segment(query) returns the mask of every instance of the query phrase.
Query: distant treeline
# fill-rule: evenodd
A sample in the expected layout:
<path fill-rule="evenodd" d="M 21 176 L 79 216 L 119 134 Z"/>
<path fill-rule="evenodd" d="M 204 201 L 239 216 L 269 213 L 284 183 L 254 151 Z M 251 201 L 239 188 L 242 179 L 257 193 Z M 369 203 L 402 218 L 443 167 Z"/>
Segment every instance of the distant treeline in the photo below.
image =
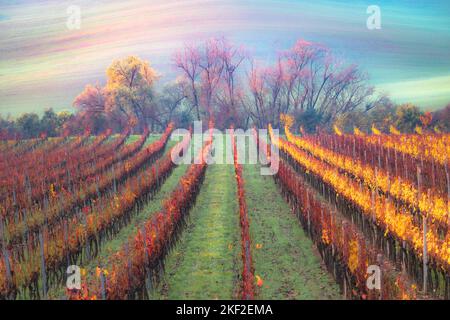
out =
<path fill-rule="evenodd" d="M 414 105 L 410 104 L 395 105 L 389 102 L 381 105 L 367 112 L 357 110 L 340 116 L 335 120 L 335 125 L 345 132 L 353 132 L 355 127 L 364 132 L 370 133 L 373 126 L 382 132 L 389 133 L 392 127 L 402 133 L 412 133 L 419 127 L 425 130 L 437 132 L 450 132 L 450 104 L 444 108 L 433 112 L 424 112 Z"/>
<path fill-rule="evenodd" d="M 105 114 L 100 113 L 87 115 L 81 112 L 73 113 L 66 111 L 56 113 L 51 109 L 47 109 L 41 117 L 34 113 L 25 113 L 17 118 L 0 116 L 0 139 L 24 139 L 42 137 L 53 137 L 67 135 L 79 135 L 88 130 L 93 134 L 97 134 L 109 129 L 120 133 L 127 125 L 126 119 L 113 118 Z M 412 104 L 395 105 L 390 103 L 378 107 L 366 112 L 357 110 L 338 117 L 334 124 L 345 132 L 353 132 L 355 127 L 364 132 L 370 132 L 373 126 L 382 132 L 389 133 L 391 125 L 403 133 L 412 133 L 418 125 L 426 130 L 441 132 L 450 132 L 450 105 L 434 112 L 424 112 Z M 305 112 L 295 117 L 295 126 L 298 128 L 302 127 L 305 131 L 312 133 L 320 129 L 320 120 L 316 114 Z M 172 119 L 178 122 L 178 126 L 185 127 L 194 119 L 187 114 L 184 119 Z M 326 130 L 331 129 L 327 126 L 322 128 Z M 153 129 L 158 131 L 159 127 Z"/>
<path fill-rule="evenodd" d="M 121 132 L 125 127 L 125 123 L 111 119 L 106 115 L 101 114 L 89 116 L 80 112 L 72 113 L 68 111 L 56 112 L 52 109 L 48 109 L 40 116 L 35 113 L 24 113 L 16 118 L 9 116 L 3 117 L 0 115 L 0 140 L 15 139 L 25 139 L 43 137 L 54 137 L 68 135 L 80 135 L 89 130 L 93 134 L 101 133 L 110 128 L 117 132 Z"/>
<path fill-rule="evenodd" d="M 64 112 L 58 113 L 48 110 L 40 117 L 33 113 L 26 113 L 16 119 L 0 117 L 0 138 L 7 139 L 79 134 L 89 130 L 93 135 L 108 129 L 119 132 L 130 124 L 137 133 L 148 127 L 153 131 L 162 131 L 172 120 L 179 127 L 187 127 L 195 120 L 203 120 L 206 124 L 212 117 L 218 130 L 232 126 L 246 128 L 253 126 L 264 128 L 270 123 L 275 127 L 280 127 L 280 114 L 292 115 L 296 130 L 302 129 L 311 133 L 319 130 L 332 130 L 334 125 L 346 132 L 353 132 L 355 127 L 362 131 L 369 132 L 373 126 L 384 133 L 394 130 L 406 133 L 417 130 L 450 131 L 450 106 L 435 112 L 425 112 L 411 104 L 396 105 L 385 95 L 379 95 L 369 81 L 368 75 L 355 64 L 349 64 L 337 57 L 325 46 L 299 39 L 291 49 L 278 52 L 276 61 L 269 65 L 263 65 L 254 59 L 244 47 L 236 45 L 223 38 L 185 46 L 176 51 L 173 56 L 172 65 L 178 72 L 176 79 L 167 83 L 159 90 L 155 85 L 160 79 L 160 73 L 152 67 L 150 63 L 135 56 L 129 56 L 113 61 L 106 71 L 106 84 L 87 84 L 85 88 L 74 100 L 75 113 Z"/>

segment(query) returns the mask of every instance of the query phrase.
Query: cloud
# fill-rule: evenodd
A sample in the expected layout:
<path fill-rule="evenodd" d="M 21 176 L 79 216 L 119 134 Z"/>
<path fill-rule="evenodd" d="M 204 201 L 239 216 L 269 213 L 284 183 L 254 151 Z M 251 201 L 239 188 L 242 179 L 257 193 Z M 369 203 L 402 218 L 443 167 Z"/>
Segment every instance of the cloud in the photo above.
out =
<path fill-rule="evenodd" d="M 450 102 L 449 98 L 450 96 L 450 75 L 445 76 L 433 77 L 432 78 L 403 81 L 382 84 L 377 87 L 378 92 L 387 92 L 391 97 L 391 98 L 400 103 L 413 102 L 432 109 L 434 108 L 443 107 Z"/>
<path fill-rule="evenodd" d="M 0 11 L 5 19 L 0 18 L 0 97 L 9 97 L 0 101 L 0 113 L 10 110 L 24 110 L 28 104 L 30 111 L 42 109 L 41 104 L 49 105 L 60 104 L 67 108 L 77 93 L 90 81 L 104 81 L 104 69 L 115 59 L 131 54 L 137 55 L 149 61 L 163 74 L 173 75 L 171 60 L 172 53 L 186 42 L 197 41 L 216 35 L 225 36 L 236 42 L 245 44 L 256 55 L 256 59 L 268 62 L 272 60 L 277 50 L 287 49 L 299 38 L 323 43 L 350 62 L 359 64 L 368 72 L 375 84 L 390 88 L 395 98 L 415 93 L 405 87 L 388 85 L 411 80 L 444 76 L 443 72 L 450 69 L 450 28 L 448 24 L 446 2 L 432 1 L 395 2 L 384 0 L 379 1 L 382 12 L 382 31 L 370 32 L 366 27 L 366 4 L 362 1 L 337 2 L 333 1 L 213 0 L 113 0 L 107 1 L 80 0 L 75 3 L 81 7 L 81 30 L 68 30 L 66 26 L 67 15 L 66 8 L 75 2 L 66 0 L 22 1 L 1 2 L 0 6 Z M 448 85 L 440 84 L 444 91 L 430 87 L 429 101 L 422 105 L 424 99 L 414 100 L 417 95 L 411 96 L 412 101 L 423 106 L 440 104 L 445 97 Z M 56 86 L 62 91 L 51 90 Z"/>

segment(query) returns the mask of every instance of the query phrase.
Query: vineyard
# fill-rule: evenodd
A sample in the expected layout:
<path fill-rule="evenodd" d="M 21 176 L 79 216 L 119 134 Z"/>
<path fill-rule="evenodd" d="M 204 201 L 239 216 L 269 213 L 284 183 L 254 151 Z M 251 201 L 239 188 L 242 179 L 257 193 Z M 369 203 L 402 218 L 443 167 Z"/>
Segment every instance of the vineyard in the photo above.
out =
<path fill-rule="evenodd" d="M 0 300 L 29 299 L 113 300 L 132 299 L 346 299 L 367 300 L 390 299 L 450 299 L 450 178 L 449 173 L 450 135 L 441 133 L 402 134 L 393 128 L 390 135 L 374 131 L 369 135 L 355 129 L 355 134 L 344 134 L 337 127 L 334 134 L 322 133 L 311 135 L 294 132 L 291 117 L 282 115 L 280 137 L 269 124 L 268 136 L 253 128 L 245 138 L 246 146 L 238 145 L 240 132 L 231 129 L 229 137 L 216 137 L 212 120 L 201 138 L 191 129 L 178 139 L 173 134 L 176 124 L 170 123 L 162 134 L 151 134 L 147 129 L 140 135 L 133 135 L 131 127 L 118 134 L 107 131 L 95 137 L 87 131 L 82 135 L 0 142 Z M 231 152 L 231 164 L 212 163 L 212 157 L 222 152 L 221 147 Z M 263 161 L 257 164 L 248 162 L 252 142 Z M 276 162 L 278 167 L 274 175 L 261 175 L 261 169 Z M 80 285 L 73 287 L 67 278 L 79 271 Z M 174 162 L 174 157 L 192 160 Z"/>

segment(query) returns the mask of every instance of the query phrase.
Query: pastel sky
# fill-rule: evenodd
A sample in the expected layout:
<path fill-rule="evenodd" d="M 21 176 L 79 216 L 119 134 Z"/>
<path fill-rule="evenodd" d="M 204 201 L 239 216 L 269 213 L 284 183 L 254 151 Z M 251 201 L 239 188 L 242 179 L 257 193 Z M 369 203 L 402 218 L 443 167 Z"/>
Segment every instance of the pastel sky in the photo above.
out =
<path fill-rule="evenodd" d="M 49 107 L 59 110 L 70 109 L 74 98 L 86 84 L 105 81 L 105 70 L 112 60 L 132 54 L 148 60 L 163 76 L 161 83 L 175 78 L 175 71 L 171 65 L 172 53 L 186 42 L 201 40 L 214 36 L 224 36 L 236 44 L 243 44 L 258 59 L 270 64 L 277 51 L 289 48 L 300 38 L 325 44 L 346 61 L 359 64 L 369 75 L 372 83 L 378 91 L 387 93 L 397 102 L 412 102 L 425 109 L 441 107 L 450 102 L 450 1 L 418 0 L 324 1 L 314 0 L 126 0 L 83 0 L 77 1 L 55 0 L 36 1 L 20 0 L 0 0 L 0 114 L 16 114 L 32 111 L 39 112 Z M 366 26 L 368 5 L 378 5 L 381 9 L 381 30 L 368 30 Z M 81 29 L 69 30 L 65 24 L 68 18 L 67 9 L 71 4 L 81 7 Z"/>

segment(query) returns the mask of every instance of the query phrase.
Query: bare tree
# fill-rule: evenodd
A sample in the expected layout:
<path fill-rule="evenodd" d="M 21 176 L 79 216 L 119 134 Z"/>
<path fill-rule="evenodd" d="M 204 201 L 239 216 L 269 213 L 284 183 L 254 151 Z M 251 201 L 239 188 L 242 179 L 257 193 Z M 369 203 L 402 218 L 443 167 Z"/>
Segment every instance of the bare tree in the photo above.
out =
<path fill-rule="evenodd" d="M 296 43 L 294 47 L 280 54 L 274 66 L 259 70 L 252 67 L 249 77 L 249 86 L 254 102 L 254 108 L 246 108 L 250 113 L 251 117 L 262 125 L 266 125 L 268 121 L 278 125 L 280 113 L 292 112 L 296 114 L 301 114 L 305 112 L 316 115 L 324 124 L 328 124 L 335 120 L 338 115 L 350 112 L 358 108 L 369 110 L 377 104 L 377 100 L 370 99 L 374 92 L 373 88 L 367 85 L 367 76 L 360 71 L 357 66 L 353 65 L 348 66 L 334 58 L 328 49 L 321 45 L 300 40 Z"/>
<path fill-rule="evenodd" d="M 221 38 L 221 43 L 220 58 L 223 64 L 223 74 L 215 95 L 215 104 L 217 108 L 215 118 L 216 122 L 220 126 L 224 127 L 232 123 L 233 124 L 238 125 L 241 120 L 238 115 L 240 111 L 240 102 L 243 95 L 243 89 L 238 87 L 241 85 L 239 76 L 242 66 L 247 58 L 247 54 L 241 45 L 241 47 L 235 46 L 226 40 Z"/>
<path fill-rule="evenodd" d="M 190 90 L 190 94 L 192 97 L 192 103 L 194 108 L 196 112 L 197 120 L 200 120 L 199 99 L 199 94 L 198 83 L 201 72 L 200 65 L 200 53 L 199 48 L 193 45 L 185 45 L 183 49 L 177 52 L 174 56 L 174 62 L 175 66 L 183 72 L 183 75 L 187 82 Z"/>
<path fill-rule="evenodd" d="M 205 44 L 202 51 L 200 63 L 199 65 L 202 71 L 201 78 L 202 100 L 204 106 L 210 119 L 213 114 L 213 100 L 216 93 L 216 90 L 222 78 L 224 67 L 224 62 L 222 58 L 223 52 L 222 45 L 223 47 L 223 41 L 216 39 L 209 39 Z"/>
<path fill-rule="evenodd" d="M 251 65 L 251 69 L 248 75 L 249 87 L 251 98 L 242 101 L 245 108 L 247 112 L 255 123 L 261 128 L 266 126 L 269 121 L 267 114 L 268 110 L 267 105 L 267 100 L 266 96 L 268 91 L 266 87 L 265 76 L 265 70 L 254 65 L 256 64 L 252 60 Z"/>
<path fill-rule="evenodd" d="M 168 123 L 172 121 L 175 113 L 180 107 L 183 102 L 187 97 L 184 86 L 178 82 L 174 82 L 166 85 L 163 89 L 158 99 L 158 114 L 165 128 L 168 124 Z"/>
<path fill-rule="evenodd" d="M 246 109 L 253 121 L 261 127 L 265 127 L 269 122 L 277 126 L 279 119 L 279 115 L 282 109 L 282 95 L 285 84 L 285 75 L 283 65 L 281 59 L 278 59 L 277 63 L 273 66 L 265 68 L 256 67 L 253 61 L 251 64 L 251 69 L 248 78 L 252 104 L 246 103 L 245 105 Z"/>

